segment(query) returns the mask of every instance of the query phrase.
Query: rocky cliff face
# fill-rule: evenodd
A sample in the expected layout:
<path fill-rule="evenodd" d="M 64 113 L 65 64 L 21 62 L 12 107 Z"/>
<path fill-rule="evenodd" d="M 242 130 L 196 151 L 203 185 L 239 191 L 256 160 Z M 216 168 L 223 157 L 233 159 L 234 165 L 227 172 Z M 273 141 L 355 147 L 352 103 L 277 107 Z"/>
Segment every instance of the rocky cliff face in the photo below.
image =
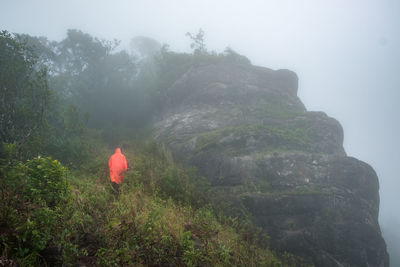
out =
<path fill-rule="evenodd" d="M 343 131 L 339 123 L 322 112 L 308 112 L 297 96 L 297 74 L 287 70 L 274 70 L 243 64 L 216 63 L 191 68 L 168 89 L 166 99 L 167 107 L 163 117 L 156 124 L 157 133 L 156 138 L 169 146 L 178 160 L 188 165 L 196 166 L 201 174 L 209 179 L 214 187 L 223 188 L 250 211 L 256 224 L 262 227 L 271 237 L 271 246 L 280 251 L 287 251 L 300 256 L 317 266 L 388 266 L 388 256 L 378 223 L 379 201 L 377 175 L 370 166 L 354 158 L 347 157 L 343 148 Z"/>

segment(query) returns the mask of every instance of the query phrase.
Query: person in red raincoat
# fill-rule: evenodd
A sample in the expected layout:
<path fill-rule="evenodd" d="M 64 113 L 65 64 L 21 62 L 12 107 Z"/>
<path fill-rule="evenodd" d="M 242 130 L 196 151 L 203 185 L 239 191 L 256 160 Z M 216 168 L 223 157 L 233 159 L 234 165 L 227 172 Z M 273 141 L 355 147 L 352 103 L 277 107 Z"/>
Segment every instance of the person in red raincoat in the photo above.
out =
<path fill-rule="evenodd" d="M 127 162 L 125 156 L 121 153 L 121 149 L 120 148 L 116 148 L 115 152 L 110 158 L 108 164 L 109 165 L 110 177 L 114 190 L 115 188 L 118 192 L 119 185 L 123 182 L 124 174 L 126 172 L 127 168 Z"/>

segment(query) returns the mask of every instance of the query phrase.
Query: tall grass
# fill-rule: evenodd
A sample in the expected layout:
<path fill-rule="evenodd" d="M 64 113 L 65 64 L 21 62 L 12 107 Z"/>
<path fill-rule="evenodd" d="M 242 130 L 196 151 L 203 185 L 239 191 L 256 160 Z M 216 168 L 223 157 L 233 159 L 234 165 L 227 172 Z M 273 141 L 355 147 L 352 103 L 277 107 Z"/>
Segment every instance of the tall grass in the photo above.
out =
<path fill-rule="evenodd" d="M 164 147 L 141 142 L 124 144 L 123 150 L 128 160 L 129 169 L 119 192 L 114 191 L 110 185 L 105 163 L 107 156 L 98 154 L 86 168 L 70 171 L 67 177 L 67 190 L 63 192 L 63 198 L 55 205 L 50 206 L 39 199 L 25 198 L 23 184 L 10 188 L 11 183 L 5 182 L 14 177 L 24 177 L 29 180 L 29 173 L 23 172 L 25 163 L 20 163 L 12 167 L 2 167 L 3 173 L 10 179 L 1 181 L 2 190 L 17 190 L 14 195 L 6 194 L 3 198 L 9 198 L 7 207 L 1 203 L 1 258 L 22 266 L 72 266 L 79 264 L 90 266 L 298 266 L 296 262 L 287 264 L 289 257 L 280 260 L 267 246 L 266 240 L 256 228 L 237 223 L 236 219 L 219 214 L 211 201 L 209 184 L 192 169 L 186 170 L 176 165 L 171 155 Z M 54 163 L 54 168 L 62 167 Z"/>

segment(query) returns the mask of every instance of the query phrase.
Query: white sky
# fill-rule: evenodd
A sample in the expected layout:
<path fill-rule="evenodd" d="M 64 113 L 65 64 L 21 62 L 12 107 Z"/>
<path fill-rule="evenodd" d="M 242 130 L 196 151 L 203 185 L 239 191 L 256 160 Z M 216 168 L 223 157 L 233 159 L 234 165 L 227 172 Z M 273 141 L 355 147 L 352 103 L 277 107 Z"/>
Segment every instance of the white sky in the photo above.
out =
<path fill-rule="evenodd" d="M 299 77 L 299 95 L 308 110 L 324 111 L 330 116 L 339 120 L 345 131 L 345 148 L 348 154 L 372 165 L 379 176 L 381 187 L 381 221 L 384 226 L 393 222 L 388 219 L 394 216 L 400 223 L 400 213 L 398 208 L 400 185 L 400 140 L 399 107 L 397 103 L 400 99 L 400 0 L 394 0 L 213 0 L 105 0 L 0 0 L 0 28 L 13 32 L 45 36 L 52 40 L 60 40 L 65 37 L 67 28 L 76 28 L 100 38 L 126 40 L 138 35 L 145 35 L 171 45 L 172 50 L 187 51 L 190 43 L 185 32 L 196 32 L 201 27 L 205 32 L 206 46 L 221 53 L 227 45 L 247 57 L 255 64 L 275 69 L 286 68 L 295 71 Z"/>

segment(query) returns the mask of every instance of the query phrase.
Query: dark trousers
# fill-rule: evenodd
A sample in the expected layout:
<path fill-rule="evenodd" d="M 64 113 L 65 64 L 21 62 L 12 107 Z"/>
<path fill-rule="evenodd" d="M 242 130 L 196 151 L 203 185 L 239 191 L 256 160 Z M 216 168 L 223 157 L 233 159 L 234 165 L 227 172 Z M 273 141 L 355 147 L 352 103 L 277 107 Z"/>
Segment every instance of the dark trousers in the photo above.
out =
<path fill-rule="evenodd" d="M 119 193 L 120 189 L 120 184 L 118 184 L 114 182 L 112 182 L 112 186 L 115 192 L 118 193 Z"/>

